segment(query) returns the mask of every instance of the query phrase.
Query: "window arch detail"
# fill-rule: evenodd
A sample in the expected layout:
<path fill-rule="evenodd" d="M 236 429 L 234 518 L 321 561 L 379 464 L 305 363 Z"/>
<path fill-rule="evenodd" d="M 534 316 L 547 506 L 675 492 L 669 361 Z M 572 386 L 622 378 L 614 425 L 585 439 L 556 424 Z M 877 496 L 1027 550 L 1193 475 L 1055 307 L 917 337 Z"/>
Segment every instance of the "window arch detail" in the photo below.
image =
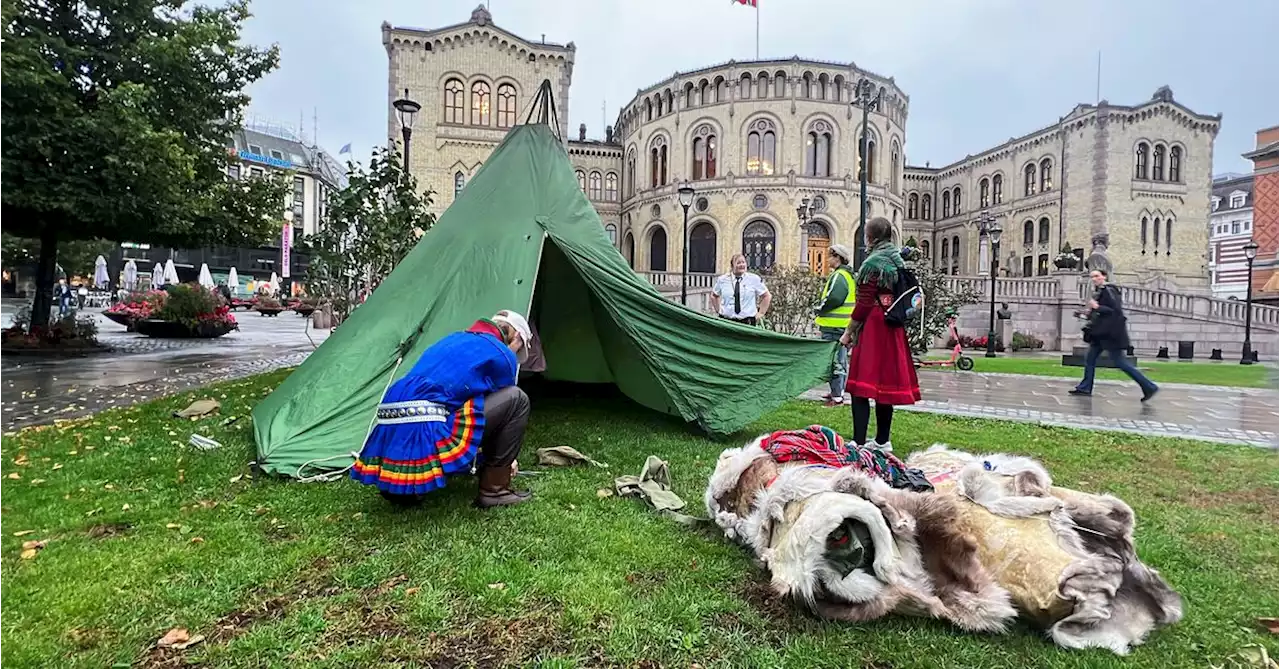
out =
<path fill-rule="evenodd" d="M 810 176 L 827 177 L 832 175 L 832 156 L 834 152 L 834 146 L 833 142 L 834 132 L 830 123 L 820 119 L 811 124 L 805 138 L 805 175 Z"/>
<path fill-rule="evenodd" d="M 464 111 L 464 98 L 463 94 L 464 88 L 460 79 L 451 79 L 446 82 L 444 89 L 444 123 L 461 124 L 465 122 Z"/>
<path fill-rule="evenodd" d="M 719 147 L 718 140 L 715 129 L 709 124 L 703 124 L 694 130 L 692 145 L 692 166 L 691 175 L 693 180 L 710 179 L 716 178 L 718 171 L 717 167 Z"/>
<path fill-rule="evenodd" d="M 747 175 L 772 175 L 776 172 L 777 142 L 777 131 L 774 122 L 769 119 L 757 119 L 749 124 L 747 133 L 746 170 Z"/>
<path fill-rule="evenodd" d="M 491 111 L 490 104 L 491 89 L 489 83 L 482 81 L 477 81 L 471 85 L 471 125 L 490 126 Z"/>

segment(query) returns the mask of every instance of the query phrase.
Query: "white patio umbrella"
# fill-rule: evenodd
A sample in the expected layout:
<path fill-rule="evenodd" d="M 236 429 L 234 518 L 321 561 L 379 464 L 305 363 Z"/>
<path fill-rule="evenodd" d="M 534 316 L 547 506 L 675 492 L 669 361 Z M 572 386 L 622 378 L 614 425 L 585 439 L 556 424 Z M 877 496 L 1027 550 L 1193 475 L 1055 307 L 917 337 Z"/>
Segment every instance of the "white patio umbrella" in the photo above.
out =
<path fill-rule="evenodd" d="M 173 260 L 171 258 L 166 261 L 164 269 L 164 279 L 166 284 L 176 284 L 180 282 Z"/>
<path fill-rule="evenodd" d="M 130 291 L 134 290 L 137 284 L 137 277 L 138 271 L 137 266 L 134 260 L 129 260 L 126 264 L 124 270 L 124 275 L 123 280 L 125 289 Z"/>
<path fill-rule="evenodd" d="M 228 286 L 233 295 L 238 294 L 239 292 L 239 278 L 235 267 L 231 267 L 228 274 L 227 283 Z"/>
<path fill-rule="evenodd" d="M 213 288 L 215 285 L 209 269 L 207 263 L 202 263 L 200 270 L 199 269 L 198 281 L 201 285 L 207 288 Z"/>
<path fill-rule="evenodd" d="M 164 267 L 159 263 L 156 263 L 152 271 L 151 277 L 152 287 L 157 288 L 163 287 L 165 283 Z"/>
<path fill-rule="evenodd" d="M 110 278 L 107 267 L 107 262 L 104 256 L 100 255 L 96 257 L 95 266 L 95 271 L 93 284 L 95 288 L 106 288 L 110 281 Z"/>
<path fill-rule="evenodd" d="M 279 278 L 277 274 L 273 271 L 271 275 L 269 284 L 272 295 L 277 295 L 279 292 Z"/>

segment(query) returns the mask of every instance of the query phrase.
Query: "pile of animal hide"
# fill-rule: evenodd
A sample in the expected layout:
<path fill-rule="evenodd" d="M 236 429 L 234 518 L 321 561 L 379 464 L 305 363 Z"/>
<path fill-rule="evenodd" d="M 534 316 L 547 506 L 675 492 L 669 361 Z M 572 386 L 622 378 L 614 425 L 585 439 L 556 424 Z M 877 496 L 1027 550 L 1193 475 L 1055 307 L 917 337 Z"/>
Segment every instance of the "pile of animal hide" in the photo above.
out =
<path fill-rule="evenodd" d="M 744 446 L 723 451 L 704 495 L 709 515 L 728 537 L 750 548 L 779 593 L 801 601 L 823 618 L 863 622 L 893 613 L 941 618 L 969 631 L 1000 633 L 1019 615 L 1046 630 L 1053 641 L 1067 648 L 1102 647 L 1124 655 L 1157 627 L 1177 622 L 1182 616 L 1181 599 L 1155 571 L 1138 560 L 1133 541 L 1134 513 L 1122 500 L 1053 486 L 1047 470 L 1033 459 L 1002 454 L 976 456 L 939 445 L 907 457 L 906 466 L 921 470 L 935 489 L 929 493 L 896 488 L 853 465 L 840 467 L 777 462 L 763 446 L 768 434 Z"/>

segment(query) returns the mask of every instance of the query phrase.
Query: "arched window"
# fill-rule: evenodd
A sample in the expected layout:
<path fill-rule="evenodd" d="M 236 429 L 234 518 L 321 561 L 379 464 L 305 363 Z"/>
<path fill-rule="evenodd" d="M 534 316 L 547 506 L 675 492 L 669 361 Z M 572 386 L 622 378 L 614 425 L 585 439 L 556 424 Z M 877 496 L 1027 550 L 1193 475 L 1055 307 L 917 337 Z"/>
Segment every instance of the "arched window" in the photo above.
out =
<path fill-rule="evenodd" d="M 933 221 L 932 195 L 927 193 L 921 196 L 921 216 L 922 220 Z"/>
<path fill-rule="evenodd" d="M 1144 216 L 1141 218 L 1140 239 L 1142 248 L 1141 252 L 1144 256 L 1147 252 L 1146 248 L 1148 243 L 1148 228 L 1149 224 L 1148 217 Z"/>
<path fill-rule="evenodd" d="M 1039 254 L 1037 261 L 1037 275 L 1042 276 L 1047 276 L 1049 272 L 1049 254 Z"/>
<path fill-rule="evenodd" d="M 712 92 L 708 81 L 704 79 L 700 83 L 698 89 L 698 104 L 703 105 L 710 104 L 711 100 L 710 96 Z"/>
<path fill-rule="evenodd" d="M 925 258 L 931 257 L 930 252 L 930 242 L 927 240 L 922 240 L 919 247 L 922 254 Z"/>
<path fill-rule="evenodd" d="M 1050 234 L 1051 224 L 1049 218 L 1043 216 L 1038 223 L 1038 243 L 1043 244 L 1047 244 L 1050 240 Z"/>
<path fill-rule="evenodd" d="M 756 99 L 763 99 L 768 97 L 770 88 L 770 78 L 767 72 L 759 72 L 756 82 Z"/>
<path fill-rule="evenodd" d="M 773 79 L 773 97 L 782 98 L 786 97 L 786 73 L 780 70 L 775 73 Z"/>
<path fill-rule="evenodd" d="M 775 173 L 777 147 L 776 132 L 774 124 L 770 119 L 760 119 L 750 124 L 747 139 L 747 154 L 746 175 L 771 175 Z"/>
<path fill-rule="evenodd" d="M 956 186 L 953 191 L 953 210 L 956 215 L 959 215 L 962 211 L 961 201 L 962 203 L 961 194 L 962 192 L 960 187 Z"/>
<path fill-rule="evenodd" d="M 1173 225 L 1174 219 L 1171 217 L 1166 220 L 1166 254 L 1171 254 Z"/>
<path fill-rule="evenodd" d="M 952 211 L 951 196 L 951 192 L 949 189 L 943 191 L 942 198 L 942 219 L 950 218 Z"/>
<path fill-rule="evenodd" d="M 840 102 L 844 101 L 844 96 L 843 94 L 845 81 L 842 75 L 838 75 L 833 79 L 834 99 L 835 101 Z"/>
<path fill-rule="evenodd" d="M 615 172 L 610 172 L 605 175 L 605 200 L 610 201 L 618 201 L 618 176 Z"/>
<path fill-rule="evenodd" d="M 665 230 L 659 226 L 655 226 L 650 234 L 649 247 L 649 270 L 654 271 L 663 272 L 667 271 L 667 236 Z"/>
<path fill-rule="evenodd" d="M 694 89 L 692 82 L 690 82 L 685 84 L 684 93 L 684 97 L 685 97 L 683 105 L 685 109 L 691 108 L 695 106 Z"/>
<path fill-rule="evenodd" d="M 811 98 L 813 94 L 813 86 L 812 77 L 810 73 L 807 72 L 803 74 L 801 82 L 801 93 L 800 97 L 807 99 Z"/>
<path fill-rule="evenodd" d="M 605 226 L 606 232 L 610 242 L 610 244 L 616 247 L 617 245 L 617 228 L 614 224 L 610 223 Z"/>
<path fill-rule="evenodd" d="M 634 196 L 636 189 L 636 179 L 637 159 L 635 147 L 629 150 L 626 168 L 626 188 L 628 197 Z"/>
<path fill-rule="evenodd" d="M 949 259 L 950 255 L 950 244 L 949 239 L 944 237 L 942 244 L 942 250 L 941 257 L 944 259 Z"/>
<path fill-rule="evenodd" d="M 1001 174 L 997 174 L 992 177 L 992 183 L 993 203 L 997 205 L 1002 203 L 1003 199 L 1003 178 Z"/>
<path fill-rule="evenodd" d="M 1164 170 L 1166 147 L 1162 144 L 1156 144 L 1153 150 L 1152 165 L 1152 180 L 1157 181 L 1164 181 Z"/>
<path fill-rule="evenodd" d="M 454 194 L 455 200 L 465 185 L 465 175 L 460 170 L 454 174 Z"/>
<path fill-rule="evenodd" d="M 914 220 L 919 218 L 919 195 L 916 193 L 911 193 L 908 197 L 908 213 L 907 218 Z"/>
<path fill-rule="evenodd" d="M 876 181 L 876 166 L 877 150 L 876 141 L 874 135 L 868 134 L 864 145 L 860 146 L 859 157 L 859 170 L 858 179 L 862 180 L 862 170 L 866 169 L 866 178 L 868 182 L 873 183 Z"/>
<path fill-rule="evenodd" d="M 1154 254 L 1159 255 L 1160 240 L 1161 232 L 1161 219 L 1155 216 L 1153 228 L 1154 242 Z"/>
<path fill-rule="evenodd" d="M 1053 185 L 1052 180 L 1052 161 L 1048 158 L 1044 158 L 1040 164 L 1040 191 L 1044 192 L 1052 189 Z"/>
<path fill-rule="evenodd" d="M 984 177 L 980 180 L 979 189 L 979 208 L 987 208 L 990 204 L 990 183 L 989 179 Z"/>
<path fill-rule="evenodd" d="M 816 94 L 817 99 L 823 100 L 827 100 L 829 88 L 828 83 L 828 76 L 824 73 L 819 75 L 818 80 L 818 84 Z"/>
<path fill-rule="evenodd" d="M 1023 229 L 1023 245 L 1032 245 L 1034 242 L 1034 224 L 1032 220 L 1029 219 L 1024 222 Z"/>
<path fill-rule="evenodd" d="M 749 99 L 751 96 L 751 91 L 753 79 L 751 74 L 743 72 L 739 82 L 738 97 L 740 99 Z"/>
<path fill-rule="evenodd" d="M 716 77 L 715 98 L 715 102 L 727 102 L 729 97 L 728 90 L 728 82 L 722 77 Z"/>
<path fill-rule="evenodd" d="M 1036 168 L 1035 164 L 1028 163 L 1024 169 L 1024 196 L 1033 196 L 1036 192 Z"/>
<path fill-rule="evenodd" d="M 1182 151 L 1181 147 L 1177 146 L 1170 147 L 1169 158 L 1169 163 L 1168 174 L 1170 182 L 1181 182 L 1181 173 Z"/>
<path fill-rule="evenodd" d="M 900 188 L 900 146 L 895 138 L 891 148 L 891 192 L 898 193 Z"/>
<path fill-rule="evenodd" d="M 831 175 L 832 131 L 830 124 L 823 120 L 818 120 L 811 127 L 806 136 L 805 174 L 809 176 L 827 177 Z"/>
<path fill-rule="evenodd" d="M 457 79 L 451 79 L 446 82 L 444 90 L 444 123 L 464 124 L 464 107 L 463 94 L 464 88 L 462 82 Z"/>
<path fill-rule="evenodd" d="M 717 174 L 717 139 L 713 128 L 709 125 L 704 124 L 695 130 L 692 148 L 693 155 L 692 180 L 709 179 L 715 178 Z"/>
<path fill-rule="evenodd" d="M 766 269 L 774 265 L 776 249 L 776 238 L 774 230 L 771 224 L 762 220 L 755 220 L 748 224 L 743 232 L 742 251 L 747 260 L 748 268 L 756 270 Z"/>
<path fill-rule="evenodd" d="M 1033 273 L 1033 257 L 1030 255 L 1025 255 L 1022 260 L 1022 276 L 1031 276 Z"/>
<path fill-rule="evenodd" d="M 674 96 L 671 90 L 667 89 L 664 94 L 664 113 L 669 114 L 673 112 L 675 104 Z"/>
<path fill-rule="evenodd" d="M 1146 180 L 1148 177 L 1148 167 L 1149 145 L 1144 142 L 1140 142 L 1137 146 L 1135 153 L 1135 179 Z"/>
<path fill-rule="evenodd" d="M 623 253 L 630 268 L 635 269 L 635 239 L 633 234 L 628 231 L 624 237 L 623 246 Z"/>
<path fill-rule="evenodd" d="M 653 105 L 652 100 L 646 98 L 644 105 L 645 118 L 646 122 L 653 120 Z"/>
<path fill-rule="evenodd" d="M 954 235 L 952 238 L 952 254 L 953 258 L 958 260 L 961 255 L 960 239 L 958 235 Z M 953 273 L 958 273 L 957 271 L 953 271 Z M 959 268 L 953 268 L 954 270 Z"/>
<path fill-rule="evenodd" d="M 706 222 L 699 222 L 692 227 L 689 233 L 689 272 L 712 273 L 716 271 L 715 267 L 717 238 L 714 226 Z"/>
<path fill-rule="evenodd" d="M 471 125 L 477 125 L 486 126 L 490 125 L 490 116 L 491 112 L 490 103 L 490 98 L 491 90 L 488 83 L 481 81 L 476 81 L 471 88 Z"/>
<path fill-rule="evenodd" d="M 589 198 L 592 200 L 600 200 L 602 197 L 602 176 L 600 172 L 594 171 L 590 173 L 588 182 L 589 188 Z"/>
<path fill-rule="evenodd" d="M 667 183 L 668 149 L 665 136 L 659 135 L 654 140 L 651 145 L 650 154 L 650 179 L 652 188 L 656 188 Z"/>
<path fill-rule="evenodd" d="M 583 170 L 576 170 L 575 173 L 579 187 L 584 194 L 587 192 L 586 175 Z"/>
<path fill-rule="evenodd" d="M 498 105 L 497 114 L 497 125 L 501 128 L 511 128 L 516 124 L 517 104 L 515 87 L 510 84 L 502 84 L 498 86 L 497 95 L 497 101 Z"/>

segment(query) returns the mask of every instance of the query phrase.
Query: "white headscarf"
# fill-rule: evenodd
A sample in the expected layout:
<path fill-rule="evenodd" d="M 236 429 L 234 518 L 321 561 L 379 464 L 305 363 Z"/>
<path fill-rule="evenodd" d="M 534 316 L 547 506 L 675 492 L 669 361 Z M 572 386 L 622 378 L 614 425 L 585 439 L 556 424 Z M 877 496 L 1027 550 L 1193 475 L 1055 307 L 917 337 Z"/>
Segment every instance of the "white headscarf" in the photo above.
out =
<path fill-rule="evenodd" d="M 518 313 L 508 310 L 504 310 L 495 315 L 492 320 L 496 323 L 506 323 L 512 327 L 520 337 L 522 341 L 522 345 L 521 349 L 517 355 L 518 360 L 521 364 L 526 361 L 528 357 L 530 349 L 533 343 L 533 336 L 532 331 L 528 323 L 524 317 Z"/>

